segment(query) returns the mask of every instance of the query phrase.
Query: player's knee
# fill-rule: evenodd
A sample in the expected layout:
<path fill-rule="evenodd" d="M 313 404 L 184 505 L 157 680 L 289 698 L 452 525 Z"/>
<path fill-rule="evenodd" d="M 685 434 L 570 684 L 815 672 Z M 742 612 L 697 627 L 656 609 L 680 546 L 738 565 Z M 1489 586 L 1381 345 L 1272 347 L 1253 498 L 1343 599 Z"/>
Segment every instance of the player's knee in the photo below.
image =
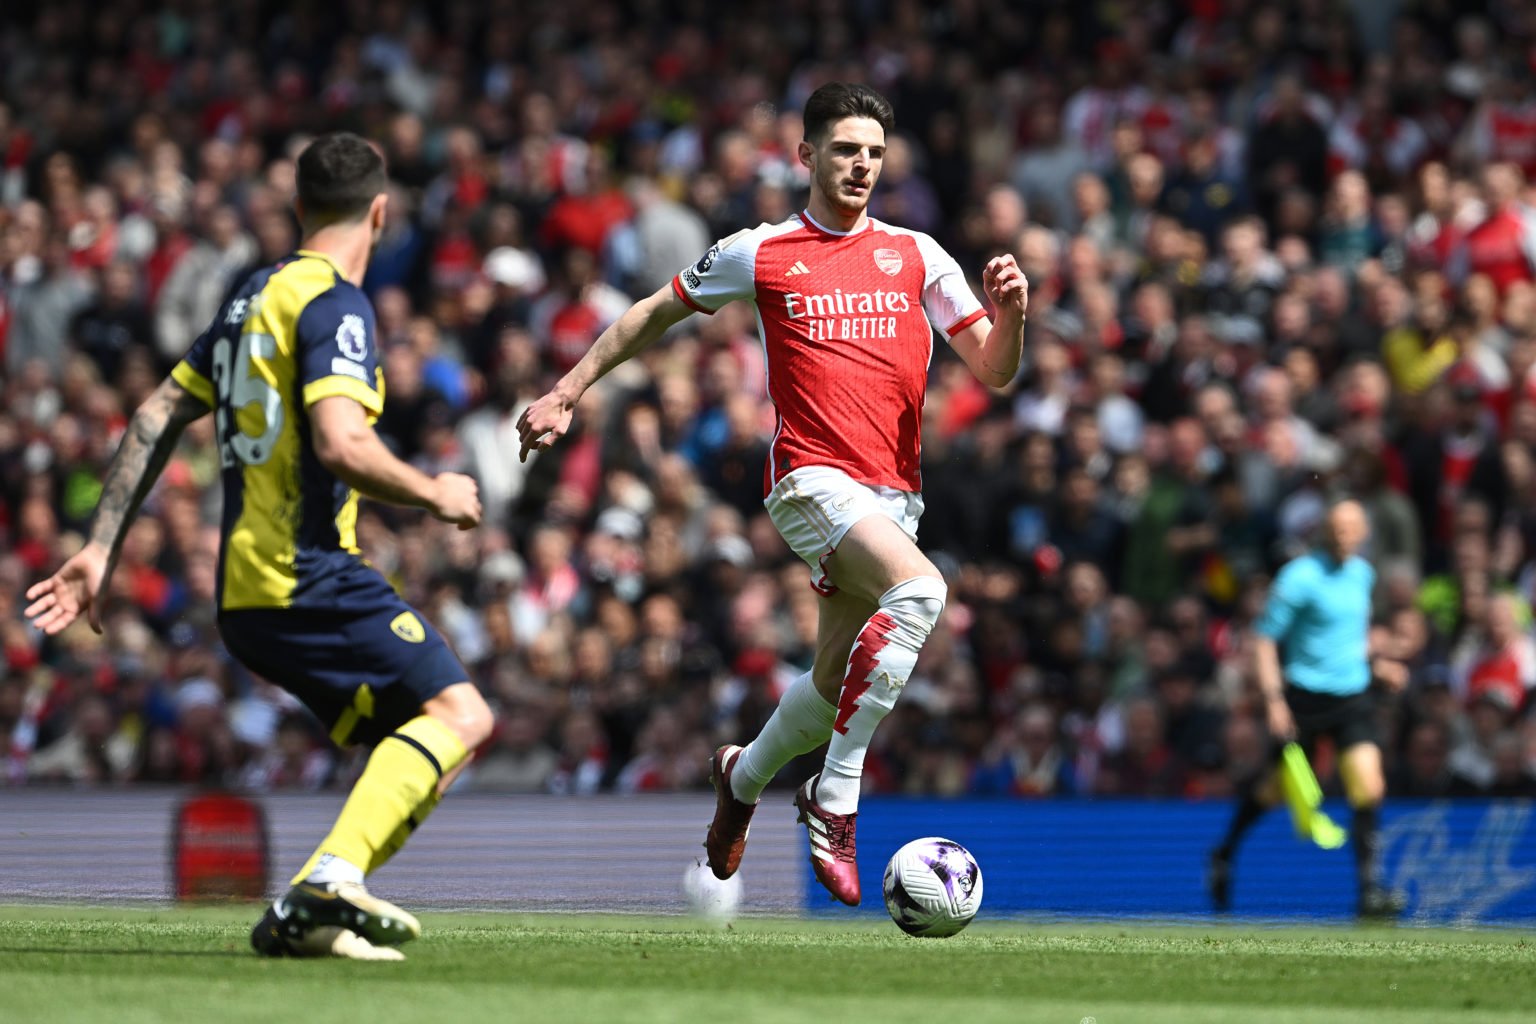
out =
<path fill-rule="evenodd" d="M 455 734 L 468 750 L 473 750 L 489 739 L 494 728 L 494 715 L 477 689 L 471 684 L 465 683 L 450 688 L 429 702 L 425 710 Z"/>
<path fill-rule="evenodd" d="M 1385 797 L 1385 780 L 1378 751 L 1373 745 L 1361 744 L 1345 750 L 1341 758 L 1340 773 L 1343 780 L 1346 796 L 1353 807 L 1359 808 L 1379 805 Z"/>
<path fill-rule="evenodd" d="M 947 587 L 941 578 L 930 576 L 918 576 L 901 582 L 882 595 L 879 602 L 881 609 L 896 618 L 919 636 L 919 640 L 926 638 L 938 621 L 947 601 Z"/>
<path fill-rule="evenodd" d="M 468 749 L 473 750 L 491 738 L 495 723 L 494 714 L 482 698 L 474 703 L 473 707 L 465 709 L 460 719 L 460 735 Z"/>
<path fill-rule="evenodd" d="M 1358 808 L 1363 807 L 1373 807 L 1382 803 L 1385 795 L 1385 786 L 1383 778 L 1377 776 L 1358 779 L 1351 785 L 1346 786 L 1351 805 Z"/>

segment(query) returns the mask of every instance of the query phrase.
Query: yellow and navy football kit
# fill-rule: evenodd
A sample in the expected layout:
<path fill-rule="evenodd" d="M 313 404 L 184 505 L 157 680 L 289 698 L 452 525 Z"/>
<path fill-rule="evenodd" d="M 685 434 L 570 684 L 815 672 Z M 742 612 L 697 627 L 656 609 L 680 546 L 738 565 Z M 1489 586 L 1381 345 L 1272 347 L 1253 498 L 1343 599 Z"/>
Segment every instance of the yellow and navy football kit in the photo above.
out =
<path fill-rule="evenodd" d="M 215 319 L 172 372 L 173 379 L 214 411 L 224 494 L 218 586 L 220 632 L 230 652 L 248 668 L 292 691 L 320 717 L 337 743 L 373 743 L 418 714 L 422 703 L 448 686 L 470 678 L 441 638 L 364 559 L 356 543 L 358 493 L 325 468 L 315 455 L 307 409 L 333 395 L 354 398 L 374 420 L 383 409 L 384 389 L 371 304 L 325 254 L 302 250 L 251 275 L 226 300 Z"/>

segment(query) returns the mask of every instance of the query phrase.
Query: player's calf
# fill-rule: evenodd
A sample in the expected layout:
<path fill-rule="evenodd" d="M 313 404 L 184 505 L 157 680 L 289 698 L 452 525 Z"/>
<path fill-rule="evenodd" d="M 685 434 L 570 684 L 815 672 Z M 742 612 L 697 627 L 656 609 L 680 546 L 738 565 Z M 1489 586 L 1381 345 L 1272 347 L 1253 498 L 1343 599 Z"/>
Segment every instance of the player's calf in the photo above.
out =
<path fill-rule="evenodd" d="M 856 810 L 863 765 L 870 740 L 878 723 L 890 712 L 912 672 L 922 647 L 941 615 L 948 594 L 944 582 L 935 576 L 918 576 L 895 585 L 880 597 L 879 608 L 861 630 L 850 654 L 817 797 L 819 803 L 833 813 L 849 814 Z"/>
<path fill-rule="evenodd" d="M 875 727 L 892 710 L 915 665 L 920 650 L 942 612 L 947 594 L 943 581 L 933 576 L 920 576 L 903 581 L 881 595 L 878 611 L 864 625 L 850 655 L 823 772 L 800 789 L 794 801 L 808 830 L 816 878 L 838 899 L 848 905 L 858 905 L 860 895 L 856 858 L 855 820 L 864 761 Z"/>

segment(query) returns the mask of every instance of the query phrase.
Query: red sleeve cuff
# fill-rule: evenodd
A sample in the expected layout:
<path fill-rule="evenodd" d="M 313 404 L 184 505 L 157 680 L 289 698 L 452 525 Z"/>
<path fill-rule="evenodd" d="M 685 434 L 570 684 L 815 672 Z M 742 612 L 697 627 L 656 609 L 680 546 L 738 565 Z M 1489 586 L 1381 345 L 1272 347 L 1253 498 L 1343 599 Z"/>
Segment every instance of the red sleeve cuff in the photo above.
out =
<path fill-rule="evenodd" d="M 675 275 L 672 281 L 672 287 L 678 298 L 695 311 L 707 315 L 712 315 L 716 312 L 701 305 L 690 296 L 683 287 L 679 278 Z"/>
<path fill-rule="evenodd" d="M 985 309 L 978 309 L 951 326 L 945 332 L 948 337 L 953 337 L 962 330 L 982 319 L 987 315 Z"/>

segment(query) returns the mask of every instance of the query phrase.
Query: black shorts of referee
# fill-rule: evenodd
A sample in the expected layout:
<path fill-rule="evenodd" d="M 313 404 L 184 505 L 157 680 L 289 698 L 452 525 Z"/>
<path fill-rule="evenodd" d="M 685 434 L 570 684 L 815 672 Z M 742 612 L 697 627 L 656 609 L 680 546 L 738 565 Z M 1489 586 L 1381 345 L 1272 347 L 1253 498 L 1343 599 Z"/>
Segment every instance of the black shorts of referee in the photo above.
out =
<path fill-rule="evenodd" d="M 1369 743 L 1380 746 L 1380 734 L 1375 693 L 1370 687 L 1356 694 L 1340 695 L 1310 690 L 1287 684 L 1283 692 L 1295 722 L 1297 742 L 1304 748 L 1309 758 L 1314 756 L 1318 739 L 1326 736 L 1331 740 L 1336 751 L 1340 753 L 1360 743 Z"/>

